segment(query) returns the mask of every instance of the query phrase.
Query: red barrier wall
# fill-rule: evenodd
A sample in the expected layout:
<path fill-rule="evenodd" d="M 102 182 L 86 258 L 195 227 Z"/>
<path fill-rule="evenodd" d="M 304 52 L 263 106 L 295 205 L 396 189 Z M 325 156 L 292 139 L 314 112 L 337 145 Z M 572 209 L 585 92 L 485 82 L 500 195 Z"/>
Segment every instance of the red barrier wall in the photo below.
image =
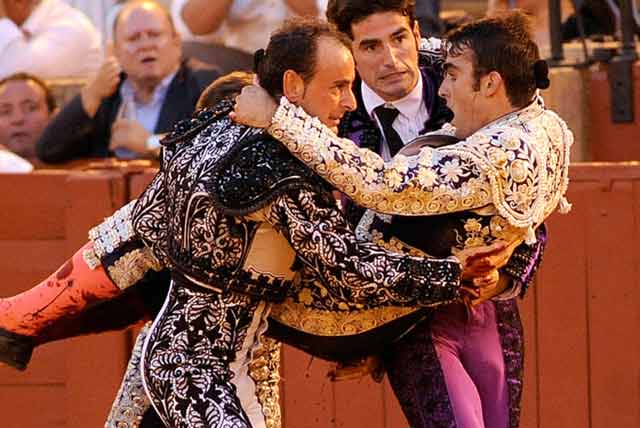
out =
<path fill-rule="evenodd" d="M 526 330 L 526 368 L 522 428 L 636 428 L 640 426 L 640 288 L 638 281 L 639 251 L 635 249 L 640 235 L 640 164 L 578 164 L 571 168 L 570 200 L 574 205 L 571 215 L 554 215 L 549 221 L 550 241 L 539 277 L 521 306 Z M 10 295 L 30 286 L 53 270 L 85 241 L 88 228 L 143 189 L 151 175 L 109 172 L 76 174 L 45 172 L 24 176 L 0 176 L 0 276 L 2 280 L 0 295 Z M 3 428 L 63 427 L 68 428 L 102 427 L 127 358 L 126 333 L 116 333 L 47 345 L 37 350 L 29 370 L 23 374 L 0 366 L 0 408 Z M 283 384 L 282 399 L 285 428 L 406 428 L 406 423 L 388 386 L 367 380 L 332 383 L 326 379 L 327 364 L 288 347 L 283 354 Z"/>

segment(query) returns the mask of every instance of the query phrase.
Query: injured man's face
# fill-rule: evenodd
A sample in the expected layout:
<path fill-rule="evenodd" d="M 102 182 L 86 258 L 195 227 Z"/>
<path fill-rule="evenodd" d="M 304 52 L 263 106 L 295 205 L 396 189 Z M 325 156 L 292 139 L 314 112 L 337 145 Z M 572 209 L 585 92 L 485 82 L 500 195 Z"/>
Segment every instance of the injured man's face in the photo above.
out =
<path fill-rule="evenodd" d="M 355 64 L 351 53 L 348 48 L 335 39 L 327 37 L 319 37 L 318 42 L 316 64 L 316 69 L 313 75 L 304 85 L 304 89 L 299 96 L 288 96 L 290 101 L 300 106 L 309 114 L 316 117 L 324 124 L 337 133 L 340 121 L 345 113 L 356 109 L 356 100 L 352 90 L 352 85 L 355 78 Z"/>

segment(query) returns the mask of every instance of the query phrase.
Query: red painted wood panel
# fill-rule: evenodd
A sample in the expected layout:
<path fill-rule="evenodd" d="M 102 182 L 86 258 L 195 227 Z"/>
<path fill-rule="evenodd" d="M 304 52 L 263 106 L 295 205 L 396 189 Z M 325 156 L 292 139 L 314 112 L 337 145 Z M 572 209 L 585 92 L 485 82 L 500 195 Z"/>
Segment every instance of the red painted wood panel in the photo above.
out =
<path fill-rule="evenodd" d="M 638 279 L 638 253 L 635 248 L 640 236 L 640 164 L 575 165 L 571 171 L 570 198 L 575 210 L 568 216 L 554 215 L 549 222 L 550 240 L 541 271 L 533 288 L 521 305 L 525 329 L 526 357 L 522 428 L 598 428 L 605 427 L 636 428 L 640 426 L 640 301 Z M 126 361 L 126 334 L 95 336 L 45 346 L 36 351 L 30 371 L 22 374 L 0 366 L 0 408 L 3 412 L 3 427 L 38 428 L 47 426 L 77 428 L 102 426 Z M 133 174 L 128 181 L 116 173 L 70 176 L 65 180 L 44 174 L 39 179 L 50 182 L 58 180 L 55 186 L 40 185 L 32 175 L 27 179 L 11 178 L 10 186 L 0 175 L 0 188 L 23 195 L 37 194 L 39 189 L 47 188 L 53 212 L 64 219 L 64 228 L 52 224 L 26 232 L 11 230 L 11 224 L 29 228 L 29 221 L 48 222 L 42 214 L 29 214 L 27 198 L 12 197 L 0 202 L 0 274 L 3 278 L 0 294 L 12 294 L 29 286 L 57 267 L 86 237 L 86 229 L 144 188 L 151 174 Z M 333 383 L 326 376 L 330 364 L 285 347 L 282 366 L 282 399 L 285 428 L 326 428 L 349 427 L 406 428 L 407 424 L 387 384 L 378 385 L 368 380 Z M 32 199 L 39 210 L 47 211 L 47 201 L 40 195 Z M 24 415 L 37 402 L 37 412 Z"/>
<path fill-rule="evenodd" d="M 630 426 L 634 419 L 638 423 L 637 414 L 621 396 L 632 395 L 638 384 L 638 378 L 630 375 L 629 370 L 640 361 L 640 355 L 638 351 L 637 308 L 638 303 L 635 276 L 638 259 L 634 247 L 635 217 L 633 209 L 634 182 L 626 181 L 615 181 L 599 189 L 597 201 L 592 201 L 596 208 L 589 211 L 589 229 L 606 231 L 606 233 L 589 233 L 589 280 L 587 284 L 589 352 L 590 358 L 591 428 L 602 428 L 616 426 Z"/>
<path fill-rule="evenodd" d="M 588 427 L 589 419 L 588 370 L 588 346 L 586 334 L 587 312 L 584 284 L 586 280 L 586 239 L 589 233 L 584 214 L 591 206 L 589 202 L 591 195 L 587 189 L 591 186 L 573 182 L 573 186 L 581 185 L 581 191 L 571 193 L 570 201 L 575 205 L 573 213 L 566 216 L 555 215 L 549 223 L 550 240 L 536 286 L 536 305 L 535 309 L 537 353 L 538 423 L 540 427 Z"/>
<path fill-rule="evenodd" d="M 293 348 L 285 346 L 283 350 L 283 357 L 281 366 L 282 384 L 284 388 L 283 405 L 283 419 L 286 427 L 323 428 L 335 428 L 335 404 L 334 385 L 326 376 L 330 367 L 329 363 L 316 358 L 312 358 L 307 354 Z"/>
<path fill-rule="evenodd" d="M 118 172 L 76 173 L 46 171 L 27 175 L 6 175 L 0 177 L 0 191 L 3 197 L 0 203 L 0 259 L 1 295 L 11 295 L 34 285 L 56 269 L 86 241 L 89 228 L 110 214 L 126 200 L 128 189 L 125 177 Z M 101 427 L 120 381 L 129 350 L 123 332 L 49 344 L 36 350 L 28 372 L 18 372 L 4 366 L 0 366 L 0 408 L 2 412 L 2 427 L 20 428 L 69 427 Z"/>

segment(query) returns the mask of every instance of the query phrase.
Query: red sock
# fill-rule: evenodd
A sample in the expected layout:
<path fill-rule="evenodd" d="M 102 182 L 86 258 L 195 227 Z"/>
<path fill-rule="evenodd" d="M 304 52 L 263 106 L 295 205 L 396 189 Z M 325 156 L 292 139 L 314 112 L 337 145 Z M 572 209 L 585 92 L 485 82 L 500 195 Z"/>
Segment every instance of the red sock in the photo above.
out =
<path fill-rule="evenodd" d="M 36 286 L 22 293 L 12 297 L 0 299 L 0 327 L 17 334 L 32 336 L 37 336 L 40 330 L 58 320 L 75 315 L 91 304 L 106 300 L 118 295 L 121 291 L 109 278 L 102 266 L 92 269 L 88 266 L 83 257 L 83 252 L 92 248 L 93 243 L 89 242 L 78 251 L 53 274 L 48 278 Z"/>

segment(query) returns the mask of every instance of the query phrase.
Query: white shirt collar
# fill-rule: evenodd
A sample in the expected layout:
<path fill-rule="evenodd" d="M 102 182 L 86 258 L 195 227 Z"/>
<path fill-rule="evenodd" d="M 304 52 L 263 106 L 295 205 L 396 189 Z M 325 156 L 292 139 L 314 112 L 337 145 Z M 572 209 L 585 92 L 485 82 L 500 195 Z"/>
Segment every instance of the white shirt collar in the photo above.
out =
<path fill-rule="evenodd" d="M 383 99 L 363 81 L 361 83 L 361 88 L 364 105 L 368 114 L 373 118 L 373 110 L 382 104 L 392 105 L 404 116 L 407 118 L 413 118 L 417 116 L 423 104 L 423 85 L 422 76 L 420 73 L 417 84 L 409 94 L 399 100 L 388 102 Z"/>

